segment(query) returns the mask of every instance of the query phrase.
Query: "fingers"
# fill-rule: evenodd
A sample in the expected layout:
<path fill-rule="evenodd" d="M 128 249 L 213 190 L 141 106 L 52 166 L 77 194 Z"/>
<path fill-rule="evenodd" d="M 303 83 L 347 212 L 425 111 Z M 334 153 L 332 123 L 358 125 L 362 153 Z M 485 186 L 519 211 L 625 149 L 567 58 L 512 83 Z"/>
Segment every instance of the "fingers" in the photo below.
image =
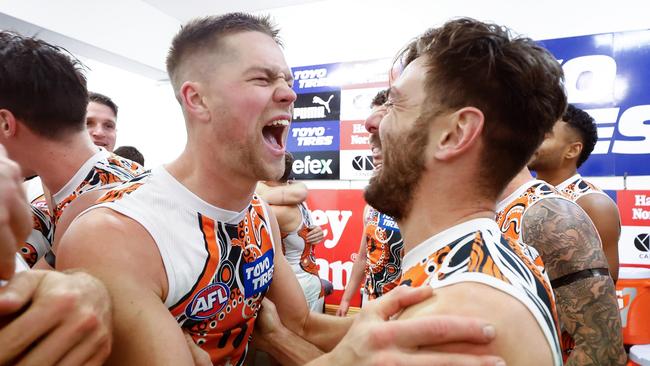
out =
<path fill-rule="evenodd" d="M 86 316 L 80 319 L 75 319 L 75 324 L 70 324 L 64 323 L 53 331 L 49 333 L 47 337 L 41 341 L 34 347 L 30 349 L 30 351 L 16 366 L 55 365 L 64 356 L 67 351 L 72 349 L 86 337 L 90 333 L 95 330 L 98 324 L 96 317 L 90 316 Z M 89 355 L 82 355 L 82 361 Z"/>
<path fill-rule="evenodd" d="M 369 364 L 403 366 L 433 366 L 437 365 L 452 366 L 506 366 L 505 361 L 499 357 L 491 356 L 477 356 L 457 354 L 436 353 L 424 351 L 418 351 L 418 353 L 408 354 L 410 353 L 380 352 L 375 355 L 376 361 Z"/>
<path fill-rule="evenodd" d="M 458 342 L 478 344 L 485 344 L 490 342 L 495 338 L 496 334 L 494 326 L 477 319 L 455 316 L 448 316 L 434 315 L 413 319 L 389 321 L 371 334 L 371 342 L 380 347 L 393 343 L 399 347 L 408 348 L 424 347 Z"/>
<path fill-rule="evenodd" d="M 211 366 L 212 362 L 208 353 L 199 347 L 188 333 L 184 332 L 184 336 L 189 348 L 193 358 L 195 366 Z"/>
<path fill-rule="evenodd" d="M 101 326 L 97 326 L 95 331 L 91 335 L 83 337 L 82 341 L 69 351 L 57 364 L 59 366 L 94 365 L 102 365 L 110 353 L 112 340 L 109 332 L 107 328 Z M 86 333 L 93 329 L 89 327 L 85 330 L 80 328 L 78 333 Z M 45 340 L 53 339 L 53 334 Z M 85 324 L 87 326 L 92 324 Z"/>
<path fill-rule="evenodd" d="M 14 313 L 23 307 L 32 300 L 33 295 L 39 286 L 46 273 L 42 271 L 28 271 L 17 274 L 6 286 L 0 288 L 0 315 L 5 315 Z M 12 263 L 15 259 L 12 255 Z"/>
<path fill-rule="evenodd" d="M 349 308 L 347 304 L 345 304 L 342 302 L 337 310 L 336 315 L 340 317 L 345 317 L 347 314 Z"/>
<path fill-rule="evenodd" d="M 34 342 L 41 338 L 45 334 L 47 334 L 59 324 L 69 309 L 54 304 L 50 307 L 42 306 L 32 306 L 23 314 L 0 330 L 0 343 L 2 346 L 0 349 L 0 364 L 5 364 L 30 348 Z"/>
<path fill-rule="evenodd" d="M 367 304 L 361 314 L 364 316 L 377 316 L 383 320 L 387 320 L 392 316 L 407 307 L 425 300 L 433 295 L 433 290 L 431 287 L 425 286 L 414 288 L 406 286 L 398 286 L 387 294 L 378 299 Z"/>

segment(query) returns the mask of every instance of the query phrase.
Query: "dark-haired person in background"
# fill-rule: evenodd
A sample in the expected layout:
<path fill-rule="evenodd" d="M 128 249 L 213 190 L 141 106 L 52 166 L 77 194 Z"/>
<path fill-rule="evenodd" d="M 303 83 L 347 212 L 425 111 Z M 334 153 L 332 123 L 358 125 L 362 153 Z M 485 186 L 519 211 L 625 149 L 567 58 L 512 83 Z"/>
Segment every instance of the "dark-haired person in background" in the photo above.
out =
<path fill-rule="evenodd" d="M 79 365 L 101 365 L 111 350 L 111 322 L 110 299 L 103 284 L 96 279 L 82 272 L 26 271 L 11 276 L 12 265 L 6 265 L 6 260 L 14 261 L 17 248 L 25 244 L 26 232 L 32 222 L 26 213 L 29 208 L 19 184 L 23 177 L 33 172 L 41 175 L 45 184 L 57 191 L 74 177 L 86 159 L 92 156 L 96 150 L 84 128 L 84 119 L 87 97 L 84 77 L 68 54 L 56 47 L 35 39 L 4 31 L 0 35 L 0 136 L 0 142 L 4 147 L 0 152 L 0 209 L 3 213 L 0 231 L 0 242 L 2 261 L 2 279 L 9 279 L 8 283 L 0 288 L 0 364 L 49 365 L 60 364 Z"/>
<path fill-rule="evenodd" d="M 608 261 L 610 274 L 615 282 L 618 277 L 619 264 L 618 255 L 618 243 L 621 230 L 620 217 L 616 204 L 608 195 L 591 183 L 583 179 L 577 170 L 588 158 L 593 150 L 598 138 L 596 125 L 593 118 L 589 114 L 573 105 L 569 105 L 562 119 L 558 120 L 528 164 L 529 168 L 537 173 L 537 177 L 553 185 L 563 194 L 578 204 L 589 216 L 593 222 L 601 239 L 603 248 Z"/>
<path fill-rule="evenodd" d="M 117 136 L 117 127 L 116 127 L 118 111 L 118 107 L 111 98 L 102 94 L 94 92 L 89 92 L 89 102 L 87 106 L 86 123 L 86 127 L 95 145 L 103 147 L 111 152 L 114 150 Z"/>
<path fill-rule="evenodd" d="M 145 159 L 142 153 L 136 148 L 132 146 L 121 146 L 114 150 L 114 154 L 138 163 L 139 164 L 144 167 L 145 163 Z"/>
<path fill-rule="evenodd" d="M 85 77 L 82 72 L 80 63 L 65 51 L 41 40 L 3 31 L 0 35 L 0 65 L 0 110 L 2 118 L 0 125 L 0 141 L 6 149 L 9 157 L 17 162 L 25 175 L 32 173 L 39 175 L 46 192 L 47 212 L 42 212 L 33 206 L 34 228 L 27 241 L 19 252 L 31 266 L 49 251 L 54 237 L 55 227 L 65 208 L 75 199 L 86 192 L 101 187 L 108 187 L 132 178 L 143 170 L 139 165 L 95 146 L 85 128 L 85 119 L 88 97 Z"/>

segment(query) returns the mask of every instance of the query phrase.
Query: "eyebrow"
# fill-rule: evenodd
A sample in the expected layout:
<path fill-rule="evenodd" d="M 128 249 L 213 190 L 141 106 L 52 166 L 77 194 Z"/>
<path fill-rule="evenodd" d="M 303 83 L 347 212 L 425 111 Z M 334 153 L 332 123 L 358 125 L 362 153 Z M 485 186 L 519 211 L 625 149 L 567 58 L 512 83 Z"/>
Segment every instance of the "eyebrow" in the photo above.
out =
<path fill-rule="evenodd" d="M 397 89 L 393 86 L 392 86 L 388 88 L 387 95 L 388 98 L 399 98 L 401 94 L 398 89 Z"/>
<path fill-rule="evenodd" d="M 267 77 L 274 79 L 277 78 L 282 78 L 289 83 L 292 83 L 294 80 L 292 73 L 289 69 L 283 71 L 278 69 L 273 69 L 268 67 L 258 66 L 254 66 L 249 68 L 246 73 L 261 72 L 265 73 Z"/>

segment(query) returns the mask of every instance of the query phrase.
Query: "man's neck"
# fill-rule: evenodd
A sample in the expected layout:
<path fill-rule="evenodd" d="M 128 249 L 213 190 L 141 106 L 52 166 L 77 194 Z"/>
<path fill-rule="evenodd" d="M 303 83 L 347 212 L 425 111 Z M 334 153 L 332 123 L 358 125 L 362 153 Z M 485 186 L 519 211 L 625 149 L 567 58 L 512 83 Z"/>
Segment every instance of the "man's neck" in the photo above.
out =
<path fill-rule="evenodd" d="M 74 176 L 85 162 L 98 152 L 99 148 L 92 143 L 85 130 L 77 134 L 62 142 L 48 141 L 39 142 L 38 147 L 40 151 L 38 159 L 32 162 L 33 170 L 39 175 L 45 187 L 53 194 L 59 192 Z"/>
<path fill-rule="evenodd" d="M 534 179 L 528 168 L 524 167 L 510 182 L 506 187 L 503 192 L 500 196 L 498 202 L 500 202 L 514 192 L 520 187 L 524 184 Z"/>
<path fill-rule="evenodd" d="M 413 205 L 407 216 L 398 222 L 404 242 L 404 250 L 405 254 L 427 239 L 447 229 L 466 221 L 477 218 L 486 218 L 495 219 L 495 200 L 487 197 L 481 197 L 476 187 L 472 187 L 465 192 L 456 185 L 450 183 L 463 180 L 453 180 L 446 184 L 420 184 L 412 200 Z"/>
<path fill-rule="evenodd" d="M 537 178 L 545 181 L 549 183 L 554 186 L 558 185 L 577 174 L 577 170 L 574 164 L 572 164 L 565 167 L 561 167 L 557 169 L 553 170 L 542 170 L 536 171 Z"/>
<path fill-rule="evenodd" d="M 227 169 L 219 166 L 215 161 L 208 158 L 203 154 L 193 153 L 186 148 L 179 158 L 165 166 L 168 172 L 179 182 L 194 194 L 213 206 L 232 211 L 240 211 L 246 207 L 252 198 L 257 182 L 251 179 L 227 173 Z"/>

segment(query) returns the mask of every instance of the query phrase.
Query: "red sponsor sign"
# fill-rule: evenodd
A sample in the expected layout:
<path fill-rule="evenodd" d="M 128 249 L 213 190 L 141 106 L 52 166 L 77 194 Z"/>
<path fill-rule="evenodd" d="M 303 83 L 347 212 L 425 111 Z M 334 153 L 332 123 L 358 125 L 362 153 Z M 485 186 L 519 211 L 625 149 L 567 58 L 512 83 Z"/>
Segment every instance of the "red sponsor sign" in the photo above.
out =
<path fill-rule="evenodd" d="M 310 190 L 308 202 L 315 224 L 321 226 L 325 233 L 325 241 L 316 247 L 315 252 L 320 269 L 319 273 L 320 277 L 328 280 L 333 283 L 334 293 L 326 298 L 326 303 L 335 305 L 339 304 L 351 273 L 354 260 L 358 251 L 363 230 L 363 210 L 365 206 L 362 190 Z M 359 291 L 355 291 L 355 295 L 351 302 L 351 306 L 360 306 L 360 298 Z"/>
<path fill-rule="evenodd" d="M 340 121 L 340 150 L 370 150 L 369 139 L 370 135 L 365 128 L 364 121 Z"/>
<path fill-rule="evenodd" d="M 621 218 L 622 226 L 650 226 L 650 191 L 646 190 L 626 190 L 617 192 L 617 202 Z"/>

